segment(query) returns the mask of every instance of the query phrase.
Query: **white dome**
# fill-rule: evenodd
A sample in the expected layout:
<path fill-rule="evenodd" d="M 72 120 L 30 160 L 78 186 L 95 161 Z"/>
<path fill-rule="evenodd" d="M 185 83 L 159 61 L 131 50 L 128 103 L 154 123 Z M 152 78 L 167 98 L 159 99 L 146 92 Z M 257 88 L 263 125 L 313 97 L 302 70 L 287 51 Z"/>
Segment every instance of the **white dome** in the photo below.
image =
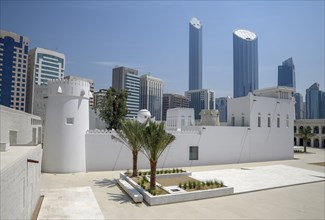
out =
<path fill-rule="evenodd" d="M 143 109 L 139 111 L 137 115 L 137 120 L 141 123 L 145 123 L 143 122 L 147 121 L 148 118 L 151 118 L 151 114 L 147 109 Z"/>

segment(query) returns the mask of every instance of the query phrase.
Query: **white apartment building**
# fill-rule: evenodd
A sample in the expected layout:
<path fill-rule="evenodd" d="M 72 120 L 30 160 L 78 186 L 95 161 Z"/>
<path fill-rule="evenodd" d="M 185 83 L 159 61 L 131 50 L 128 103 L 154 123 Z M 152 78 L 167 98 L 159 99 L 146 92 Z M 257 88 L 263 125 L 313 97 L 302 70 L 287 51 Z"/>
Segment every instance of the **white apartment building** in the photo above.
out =
<path fill-rule="evenodd" d="M 164 84 L 162 80 L 158 78 L 151 76 L 151 74 L 146 74 L 140 77 L 140 109 L 145 109 L 149 110 L 151 114 L 155 119 L 155 120 L 160 121 L 162 120 L 162 112 L 163 94 Z"/>

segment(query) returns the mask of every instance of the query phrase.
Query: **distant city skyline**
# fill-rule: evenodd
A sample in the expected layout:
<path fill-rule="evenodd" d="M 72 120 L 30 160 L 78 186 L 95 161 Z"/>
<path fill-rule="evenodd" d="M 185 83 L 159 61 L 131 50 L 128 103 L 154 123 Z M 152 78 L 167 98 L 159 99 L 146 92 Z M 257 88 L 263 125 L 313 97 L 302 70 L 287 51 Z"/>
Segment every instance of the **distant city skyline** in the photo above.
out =
<path fill-rule="evenodd" d="M 129 67 L 139 70 L 139 76 L 150 72 L 156 77 L 161 78 L 164 82 L 164 93 L 176 93 L 184 95 L 188 88 L 188 59 L 189 55 L 188 22 L 192 17 L 198 17 L 204 26 L 203 47 L 203 88 L 215 90 L 216 97 L 233 96 L 232 34 L 234 30 L 243 28 L 254 31 L 258 35 L 259 41 L 259 88 L 277 86 L 277 69 L 279 64 L 290 56 L 294 59 L 296 75 L 296 90 L 305 96 L 306 89 L 316 82 L 320 84 L 320 90 L 324 90 L 325 79 L 324 72 L 324 1 L 287 1 L 283 2 L 275 1 L 257 2 L 217 1 L 198 2 L 194 1 L 182 2 L 135 2 L 97 1 L 93 2 L 81 1 L 55 1 L 51 2 L 25 1 L 1 1 L 0 13 L 1 23 L 1 29 L 19 34 L 29 38 L 29 50 L 39 46 L 65 54 L 66 58 L 65 75 L 74 75 L 94 79 L 95 90 L 104 89 L 111 86 L 112 70 L 116 65 Z M 30 9 L 39 13 L 30 13 L 26 14 Z M 60 11 L 60 16 L 55 12 Z"/>

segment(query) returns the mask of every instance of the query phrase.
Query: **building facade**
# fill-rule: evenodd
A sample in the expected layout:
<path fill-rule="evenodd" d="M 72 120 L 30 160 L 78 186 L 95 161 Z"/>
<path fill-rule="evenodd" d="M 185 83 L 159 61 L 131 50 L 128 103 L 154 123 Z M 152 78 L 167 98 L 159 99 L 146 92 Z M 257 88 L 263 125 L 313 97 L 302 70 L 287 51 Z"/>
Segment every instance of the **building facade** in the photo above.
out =
<path fill-rule="evenodd" d="M 219 112 L 219 119 L 221 123 L 223 123 L 227 122 L 227 99 L 228 101 L 229 97 L 219 97 L 221 98 L 216 98 L 215 103 L 216 101 L 216 108 Z"/>
<path fill-rule="evenodd" d="M 50 79 L 61 79 L 64 77 L 65 61 L 65 55 L 61 53 L 42 48 L 34 48 L 28 52 L 28 60 L 27 83 L 26 106 L 26 112 L 36 114 L 34 111 L 35 109 L 37 112 L 38 105 L 43 105 L 42 102 L 43 97 L 38 97 L 35 91 L 36 89 L 36 85 L 40 86 L 41 85 L 47 85 L 47 81 Z"/>
<path fill-rule="evenodd" d="M 187 108 L 189 107 L 189 103 L 187 98 L 185 96 L 177 94 L 173 94 L 167 93 L 169 94 L 163 94 L 163 105 L 162 120 L 165 121 L 166 121 L 167 110 L 169 109 L 176 108 Z"/>
<path fill-rule="evenodd" d="M 158 78 L 154 77 L 149 74 L 147 74 L 140 77 L 140 108 L 149 110 L 151 114 L 155 119 L 155 120 L 160 121 L 162 120 L 162 112 L 163 92 L 164 84 L 162 80 Z"/>
<path fill-rule="evenodd" d="M 0 104 L 6 106 L 13 108 L 18 110 L 25 111 L 26 107 L 25 105 L 26 99 L 27 73 L 28 57 L 28 46 L 29 40 L 27 37 L 23 36 L 10 32 L 0 30 Z"/>
<path fill-rule="evenodd" d="M 194 108 L 195 121 L 200 119 L 200 112 L 204 109 L 211 109 L 209 110 L 215 109 L 215 92 L 211 90 L 206 89 L 202 89 L 200 90 L 196 90 L 186 91 L 185 94 L 189 101 L 189 108 Z"/>
<path fill-rule="evenodd" d="M 324 119 L 325 117 L 325 92 L 320 90 L 319 87 L 319 83 L 315 83 L 312 85 L 307 89 L 306 90 L 306 119 Z"/>
<path fill-rule="evenodd" d="M 295 105 L 295 119 L 304 119 L 305 111 L 303 99 L 303 96 L 299 93 L 294 93 L 294 97 L 296 102 Z"/>
<path fill-rule="evenodd" d="M 127 110 L 128 110 L 127 118 L 132 118 L 136 117 L 139 110 L 140 100 L 140 79 L 138 75 L 138 70 L 132 69 L 127 67 L 121 66 L 122 67 L 117 67 L 112 70 L 112 87 L 116 89 L 118 91 L 122 90 L 127 91 L 128 95 L 126 101 Z"/>
<path fill-rule="evenodd" d="M 290 87 L 294 88 L 294 92 L 296 90 L 295 69 L 295 65 L 294 65 L 292 57 L 282 62 L 282 65 L 279 65 L 278 68 L 278 86 L 283 86 Z"/>
<path fill-rule="evenodd" d="M 309 127 L 314 135 L 314 136 L 307 140 L 307 146 L 321 148 L 325 148 L 325 119 L 304 119 L 302 120 L 295 120 L 294 125 L 294 145 L 297 146 L 303 146 L 303 139 L 298 136 L 300 128 L 307 128 Z"/>
<path fill-rule="evenodd" d="M 189 90 L 195 90 L 202 89 L 202 25 L 200 21 L 196 18 L 195 17 L 190 20 L 189 27 Z"/>
<path fill-rule="evenodd" d="M 107 89 L 101 89 L 98 91 L 94 92 L 93 96 L 94 100 L 94 109 L 99 108 L 103 99 L 105 98 L 107 91 Z"/>
<path fill-rule="evenodd" d="M 233 92 L 234 90 L 233 98 L 245 96 L 250 92 L 252 92 L 258 88 L 258 42 L 257 35 L 251 31 L 245 30 L 237 30 L 233 32 Z"/>

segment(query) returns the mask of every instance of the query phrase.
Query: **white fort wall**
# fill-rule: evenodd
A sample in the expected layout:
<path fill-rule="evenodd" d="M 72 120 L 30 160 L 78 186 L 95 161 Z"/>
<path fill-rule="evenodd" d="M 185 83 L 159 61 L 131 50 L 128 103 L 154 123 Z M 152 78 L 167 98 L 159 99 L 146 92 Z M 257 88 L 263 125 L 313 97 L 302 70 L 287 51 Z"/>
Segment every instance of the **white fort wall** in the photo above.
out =
<path fill-rule="evenodd" d="M 84 136 L 89 127 L 89 106 L 88 101 L 90 93 L 89 90 L 90 86 L 88 82 L 77 80 L 51 80 L 48 84 L 48 95 L 46 116 L 43 159 L 42 170 L 44 172 L 55 172 L 59 173 L 74 172 L 80 172 L 85 171 L 85 140 Z"/>
<path fill-rule="evenodd" d="M 183 167 L 203 165 L 234 163 L 289 159 L 293 159 L 293 152 L 292 139 L 289 140 L 287 132 L 279 132 L 276 127 L 270 128 L 229 127 L 215 126 L 206 126 L 202 127 L 196 127 L 198 131 L 192 131 L 172 132 L 177 138 L 165 151 L 160 158 L 157 166 L 161 168 L 174 167 Z M 128 148 L 117 142 L 111 139 L 111 134 L 107 132 L 103 133 L 96 131 L 89 131 L 86 135 L 86 171 L 117 170 L 132 169 L 132 153 Z M 147 158 L 141 153 L 139 153 L 138 163 L 139 169 L 149 169 L 149 163 Z M 198 156 L 198 160 L 189 160 L 189 146 L 198 146 L 199 151 Z"/>

